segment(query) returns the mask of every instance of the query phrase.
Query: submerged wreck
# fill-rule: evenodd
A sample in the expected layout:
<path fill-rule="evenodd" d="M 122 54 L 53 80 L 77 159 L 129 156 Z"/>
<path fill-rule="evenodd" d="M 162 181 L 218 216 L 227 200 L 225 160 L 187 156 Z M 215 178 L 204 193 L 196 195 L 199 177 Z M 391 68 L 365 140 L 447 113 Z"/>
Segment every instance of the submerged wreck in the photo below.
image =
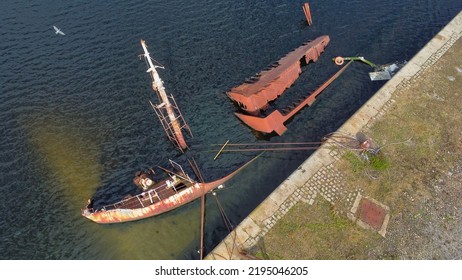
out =
<path fill-rule="evenodd" d="M 178 147 L 181 152 L 184 152 L 188 147 L 183 135 L 182 131 L 185 130 L 192 136 L 192 132 L 184 119 L 182 114 L 173 96 L 174 95 L 167 95 L 163 82 L 156 69 L 159 68 L 164 69 L 163 66 L 154 64 L 149 52 L 148 51 L 146 42 L 142 39 L 140 42 L 145 53 L 139 56 L 144 58 L 148 69 L 147 71 L 150 75 L 152 79 L 151 89 L 158 94 L 159 104 L 154 104 L 153 102 L 149 101 L 154 111 L 159 119 L 166 134 L 170 141 Z"/>
<path fill-rule="evenodd" d="M 305 43 L 265 69 L 248 80 L 244 83 L 231 89 L 227 94 L 229 98 L 236 102 L 242 110 L 249 114 L 256 115 L 259 111 L 267 108 L 269 102 L 276 99 L 279 96 L 288 88 L 292 85 L 302 72 L 301 67 L 311 61 L 315 62 L 323 52 L 330 40 L 329 36 L 325 35 L 319 37 L 312 41 Z"/>
<path fill-rule="evenodd" d="M 191 179 L 184 171 L 180 165 L 170 160 L 171 170 L 162 167 L 158 167 L 161 171 L 162 177 L 152 169 L 148 172 L 138 172 L 133 180 L 134 184 L 141 189 L 141 193 L 134 196 L 130 195 L 114 203 L 102 206 L 98 205 L 99 201 L 95 202 L 93 198 L 89 199 L 84 207 L 81 211 L 82 216 L 101 224 L 119 223 L 137 220 L 158 215 L 177 208 L 201 197 L 218 187 L 234 176 L 250 163 L 258 157 L 251 160 L 230 174 L 217 180 L 207 183 L 202 181 L 201 175 L 201 182 Z M 147 72 L 152 76 L 152 89 L 158 93 L 160 104 L 156 105 L 151 102 L 152 107 L 158 116 L 169 138 L 182 152 L 188 147 L 183 137 L 181 130 L 185 129 L 190 132 L 189 128 L 184 121 L 181 115 L 172 96 L 167 96 L 162 82 L 155 68 L 162 68 L 164 67 L 154 65 L 151 59 L 145 43 L 142 39 L 141 44 L 144 50 L 144 57 L 149 68 Z M 197 172 L 197 166 L 193 167 Z"/>
<path fill-rule="evenodd" d="M 351 63 L 351 61 L 338 71 L 325 82 L 321 86 L 311 93 L 305 98 L 298 103 L 293 104 L 290 108 L 284 109 L 282 114 L 279 110 L 274 110 L 272 113 L 265 117 L 253 116 L 237 113 L 234 114 L 243 122 L 254 130 L 266 133 L 270 133 L 275 132 L 279 135 L 282 135 L 287 129 L 284 125 L 285 121 L 286 122 L 306 106 L 311 106 L 315 100 L 318 95 L 325 89 L 336 79 L 340 76 Z"/>
<path fill-rule="evenodd" d="M 315 101 L 316 97 L 344 72 L 351 62 L 341 69 L 314 91 L 307 96 L 281 111 L 277 109 L 263 117 L 260 113 L 269 107 L 269 102 L 274 100 L 280 96 L 284 91 L 292 85 L 302 72 L 301 67 L 311 62 L 315 62 L 323 52 L 330 40 L 329 36 L 325 35 L 319 37 L 312 41 L 305 43 L 282 58 L 263 71 L 257 74 L 243 84 L 233 88 L 226 94 L 239 105 L 243 112 L 236 112 L 235 114 L 242 122 L 256 131 L 267 133 L 276 133 L 281 136 L 287 129 L 284 124 L 306 106 L 310 106 Z"/>
<path fill-rule="evenodd" d="M 199 198 L 208 192 L 213 190 L 226 182 L 257 158 L 254 158 L 230 174 L 217 180 L 207 183 L 201 183 L 194 180 L 189 177 L 178 164 L 170 160 L 173 170 L 157 167 L 165 174 L 164 179 L 157 181 L 152 177 L 152 173 L 139 173 L 134 179 L 134 183 L 143 190 L 140 194 L 123 199 L 115 203 L 95 208 L 93 199 L 89 199 L 81 213 L 85 217 L 97 223 L 104 224 L 119 223 L 138 220 L 158 215 L 177 208 Z"/>

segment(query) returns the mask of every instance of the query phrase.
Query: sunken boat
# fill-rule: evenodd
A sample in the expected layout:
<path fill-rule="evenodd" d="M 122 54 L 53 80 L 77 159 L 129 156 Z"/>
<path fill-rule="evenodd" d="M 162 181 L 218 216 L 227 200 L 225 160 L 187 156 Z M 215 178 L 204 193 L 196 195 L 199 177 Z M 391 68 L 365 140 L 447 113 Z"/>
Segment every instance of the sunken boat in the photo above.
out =
<path fill-rule="evenodd" d="M 242 84 L 233 88 L 227 93 L 228 97 L 238 104 L 241 109 L 247 113 L 253 115 L 257 115 L 260 111 L 267 108 L 270 101 L 274 100 L 293 84 L 302 71 L 302 66 L 308 64 L 312 61 L 315 62 L 324 51 L 330 40 L 329 36 L 324 35 L 305 43 L 277 61 L 269 66 L 264 70 L 247 80 Z"/>
<path fill-rule="evenodd" d="M 161 167 L 157 167 L 162 171 L 165 178 L 156 182 L 151 175 L 155 172 L 142 172 L 137 174 L 133 180 L 135 184 L 142 189 L 141 193 L 137 195 L 125 198 L 115 203 L 95 208 L 93 207 L 94 201 L 90 198 L 81 213 L 85 217 L 97 223 L 102 224 L 119 223 L 138 220 L 158 215 L 170 211 L 195 200 L 225 183 L 249 164 L 250 164 L 256 157 L 233 172 L 224 177 L 214 181 L 206 183 L 198 182 L 190 178 L 183 170 L 180 165 L 170 160 L 172 169 L 168 169 Z"/>
<path fill-rule="evenodd" d="M 257 131 L 265 133 L 270 133 L 275 132 L 279 135 L 282 135 L 288 128 L 283 124 L 286 122 L 306 106 L 311 106 L 319 95 L 335 80 L 340 76 L 351 63 L 351 60 L 349 63 L 339 70 L 318 88 L 306 97 L 293 104 L 287 108 L 282 110 L 282 113 L 277 109 L 268 115 L 264 117 L 248 115 L 247 114 L 235 113 L 236 116 L 244 123 L 248 126 Z"/>

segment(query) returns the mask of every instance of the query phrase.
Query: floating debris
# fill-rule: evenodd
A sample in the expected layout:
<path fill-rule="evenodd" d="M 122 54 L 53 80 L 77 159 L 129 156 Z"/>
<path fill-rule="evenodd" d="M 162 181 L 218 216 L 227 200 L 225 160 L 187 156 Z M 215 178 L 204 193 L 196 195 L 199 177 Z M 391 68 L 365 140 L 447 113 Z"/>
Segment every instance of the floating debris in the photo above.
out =
<path fill-rule="evenodd" d="M 312 19 L 309 5 L 308 3 L 304 3 L 304 5 L 302 7 L 303 10 L 306 18 L 307 22 L 308 25 L 312 25 Z"/>
<path fill-rule="evenodd" d="M 231 140 L 227 140 L 220 150 L 218 152 L 214 158 L 213 160 L 216 160 L 220 154 L 221 154 L 223 150 L 229 142 Z"/>
<path fill-rule="evenodd" d="M 360 61 L 374 68 L 374 72 L 370 72 L 369 75 L 371 81 L 390 80 L 393 75 L 407 63 L 407 61 L 400 63 L 399 62 L 388 64 L 383 65 L 379 65 L 375 64 L 361 56 L 353 57 L 344 57 L 338 56 L 332 59 L 338 65 L 343 65 L 344 61 Z"/>
<path fill-rule="evenodd" d="M 448 80 L 451 81 L 455 81 L 455 77 L 453 76 L 448 76 Z"/>
<path fill-rule="evenodd" d="M 375 72 L 371 72 L 370 71 L 369 76 L 371 80 L 371 81 L 388 80 L 392 79 L 391 78 L 391 74 L 387 71 L 377 71 Z"/>

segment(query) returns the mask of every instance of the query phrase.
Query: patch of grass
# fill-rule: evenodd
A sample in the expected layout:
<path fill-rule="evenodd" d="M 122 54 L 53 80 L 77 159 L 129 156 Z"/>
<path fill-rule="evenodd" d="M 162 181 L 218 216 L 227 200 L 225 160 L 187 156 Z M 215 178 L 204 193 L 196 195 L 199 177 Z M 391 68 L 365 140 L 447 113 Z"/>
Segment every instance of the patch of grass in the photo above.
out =
<path fill-rule="evenodd" d="M 396 187 L 392 182 L 388 181 L 383 181 L 383 183 L 379 185 L 381 186 L 370 190 L 370 192 L 374 195 L 370 195 L 372 196 L 376 199 L 382 201 L 384 201 L 390 193 L 391 193 L 395 192 L 396 188 Z"/>
<path fill-rule="evenodd" d="M 268 254 L 262 251 L 258 251 L 255 255 L 256 258 L 261 259 L 267 260 L 272 259 Z"/>
<path fill-rule="evenodd" d="M 390 165 L 389 162 L 383 153 L 374 154 L 366 152 L 359 157 L 355 152 L 349 151 L 344 154 L 344 158 L 350 163 L 351 168 L 353 172 L 359 172 L 363 171 L 368 168 L 378 171 L 383 171 L 388 169 Z"/>
<path fill-rule="evenodd" d="M 332 208 L 332 205 L 327 201 L 320 199 L 310 206 L 305 203 L 297 203 L 273 228 L 265 237 L 264 253 L 261 246 L 258 247 L 260 251 L 256 256 L 266 256 L 272 259 L 366 259 L 369 246 L 372 240 L 380 240 L 381 237 L 376 233 L 364 230 L 358 227 L 352 222 L 342 215 L 338 215 Z"/>
<path fill-rule="evenodd" d="M 300 225 L 291 221 L 283 221 L 280 226 L 280 230 L 282 234 L 289 234 L 295 232 L 299 227 L 300 229 Z"/>
<path fill-rule="evenodd" d="M 365 164 L 363 160 L 358 157 L 355 153 L 351 151 L 347 151 L 344 155 L 343 157 L 350 163 L 351 168 L 353 172 L 358 172 L 363 171 L 366 165 Z"/>
<path fill-rule="evenodd" d="M 387 159 L 383 154 L 384 153 L 377 153 L 379 154 L 374 154 L 369 157 L 370 161 L 370 167 L 375 170 L 379 171 L 383 171 L 388 169 L 389 167 L 389 163 Z"/>

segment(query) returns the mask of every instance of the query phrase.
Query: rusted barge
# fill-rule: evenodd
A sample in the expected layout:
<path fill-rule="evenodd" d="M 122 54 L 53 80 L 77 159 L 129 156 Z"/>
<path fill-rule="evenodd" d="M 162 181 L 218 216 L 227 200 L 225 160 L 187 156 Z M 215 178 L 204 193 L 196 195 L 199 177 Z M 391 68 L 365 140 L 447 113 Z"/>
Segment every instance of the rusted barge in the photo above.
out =
<path fill-rule="evenodd" d="M 269 102 L 275 99 L 282 94 L 285 90 L 291 86 L 300 75 L 302 63 L 307 64 L 311 61 L 316 61 L 330 41 L 329 36 L 325 35 L 319 37 L 312 41 L 305 43 L 271 65 L 266 69 L 259 73 L 242 84 L 233 88 L 227 93 L 228 97 L 237 103 L 241 109 L 250 114 L 255 115 L 259 113 L 259 111 L 267 108 Z"/>
<path fill-rule="evenodd" d="M 149 173 L 142 173 L 137 175 L 134 180 L 134 183 L 143 190 L 140 194 L 123 199 L 115 203 L 95 208 L 93 200 L 89 199 L 81 213 L 85 217 L 97 223 L 104 224 L 119 223 L 138 220 L 158 215 L 177 208 L 183 205 L 193 201 L 223 184 L 234 176 L 254 160 L 254 158 L 230 174 L 220 179 L 207 183 L 200 183 L 190 178 L 179 165 L 172 161 L 170 161 L 174 171 L 159 167 L 165 174 L 165 178 L 156 182 Z"/>

